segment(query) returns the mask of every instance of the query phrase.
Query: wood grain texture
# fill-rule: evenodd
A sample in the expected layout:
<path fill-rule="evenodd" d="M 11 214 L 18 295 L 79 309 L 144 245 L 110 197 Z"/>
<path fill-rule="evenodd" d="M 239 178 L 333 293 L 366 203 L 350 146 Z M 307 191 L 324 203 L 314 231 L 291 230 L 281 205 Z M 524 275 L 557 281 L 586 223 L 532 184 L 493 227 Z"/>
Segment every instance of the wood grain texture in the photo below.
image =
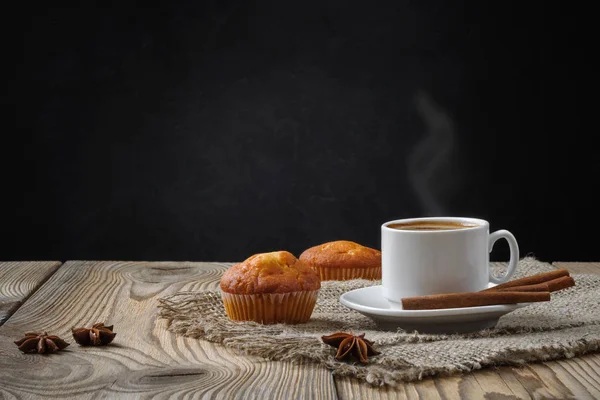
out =
<path fill-rule="evenodd" d="M 122 262 L 98 262 L 72 261 L 66 263 L 0 327 L 0 398 L 142 398 L 246 398 L 250 399 L 291 398 L 336 398 L 334 382 L 329 371 L 314 364 L 269 362 L 259 358 L 241 356 L 219 345 L 174 335 L 166 330 L 166 321 L 157 319 L 157 297 L 178 291 L 216 287 L 222 273 L 229 265 L 216 263 Z M 41 329 L 65 338 L 72 344 L 64 352 L 45 356 L 21 354 L 13 343 L 25 331 Z M 88 326 L 96 322 L 113 324 L 117 335 L 112 345 L 105 347 L 81 347 L 73 342 L 70 327 Z"/>
<path fill-rule="evenodd" d="M 0 325 L 2 325 L 19 307 L 42 283 L 52 275 L 61 264 L 59 261 L 32 261 L 30 262 L 0 262 Z"/>
<path fill-rule="evenodd" d="M 566 399 L 600 399 L 600 354 L 591 354 L 573 359 L 531 364 L 521 367 L 488 368 L 467 374 L 409 382 L 395 388 L 370 386 L 355 379 L 334 377 L 326 370 L 313 364 L 274 362 L 240 355 L 219 345 L 176 336 L 166 331 L 166 321 L 156 319 L 156 298 L 180 290 L 196 290 L 202 288 L 215 288 L 222 273 L 229 264 L 219 263 L 96 262 L 73 261 L 64 265 L 16 311 L 0 330 L 0 398 L 78 398 L 261 398 L 424 399 L 462 399 L 466 398 L 509 399 L 553 398 Z M 43 356 L 21 354 L 12 342 L 26 330 L 43 328 L 67 338 L 72 344 L 66 351 L 55 355 Z M 69 334 L 71 326 L 89 325 L 100 320 L 114 325 L 117 336 L 113 345 L 105 348 L 84 348 L 76 345 Z M 559 268 L 567 268 L 574 273 L 600 273 L 600 263 L 554 263 Z M 19 271 L 8 274 L 16 277 Z"/>
<path fill-rule="evenodd" d="M 428 378 L 421 381 L 406 383 L 398 387 L 373 387 L 351 378 L 336 378 L 337 392 L 342 399 L 469 399 L 473 398 L 500 399 L 600 399 L 600 354 L 591 354 L 572 359 L 526 365 L 522 367 L 504 367 L 484 369 L 467 374 L 436 378 Z"/>
<path fill-rule="evenodd" d="M 448 377 L 430 378 L 415 382 L 409 382 L 395 388 L 389 387 L 380 388 L 366 385 L 356 379 L 343 377 L 335 377 L 336 388 L 340 398 L 349 399 L 463 399 L 467 398 L 504 399 L 542 399 L 546 398 L 559 399 L 600 399 L 600 354 L 590 354 L 572 359 L 541 363 L 535 363 L 522 367 L 509 367 L 489 368 L 466 374 Z M 567 268 L 572 273 L 593 273 L 600 274 L 600 263 L 557 262 L 552 264 L 558 268 Z"/>

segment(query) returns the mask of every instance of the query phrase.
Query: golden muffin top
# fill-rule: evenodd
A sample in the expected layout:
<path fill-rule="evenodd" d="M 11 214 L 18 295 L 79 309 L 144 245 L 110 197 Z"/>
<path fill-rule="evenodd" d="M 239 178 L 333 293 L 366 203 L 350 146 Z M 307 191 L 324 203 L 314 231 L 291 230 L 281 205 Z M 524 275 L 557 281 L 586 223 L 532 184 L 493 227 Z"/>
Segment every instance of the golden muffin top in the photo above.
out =
<path fill-rule="evenodd" d="M 278 251 L 274 252 L 255 254 L 244 261 L 229 268 L 223 275 L 220 281 L 220 288 L 225 292 L 235 294 L 286 293 L 300 291 L 311 291 L 320 289 L 320 277 L 314 270 L 287 251 Z"/>
<path fill-rule="evenodd" d="M 351 241 L 340 240 L 325 243 L 305 250 L 300 256 L 300 260 L 305 262 L 311 266 L 315 266 L 337 268 L 364 268 L 381 267 L 381 251 L 367 247 Z"/>

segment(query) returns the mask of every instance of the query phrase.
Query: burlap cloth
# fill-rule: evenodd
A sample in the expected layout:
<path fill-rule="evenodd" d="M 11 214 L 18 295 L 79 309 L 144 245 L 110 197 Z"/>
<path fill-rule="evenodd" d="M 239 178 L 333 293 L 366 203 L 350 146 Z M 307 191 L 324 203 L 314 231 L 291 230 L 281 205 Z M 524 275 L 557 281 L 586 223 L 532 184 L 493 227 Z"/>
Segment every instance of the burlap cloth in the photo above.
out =
<path fill-rule="evenodd" d="M 381 283 L 361 280 L 324 282 L 311 319 L 308 323 L 296 325 L 263 325 L 245 322 L 232 322 L 226 316 L 219 291 L 181 292 L 159 299 L 160 316 L 169 320 L 169 330 L 178 334 L 220 343 L 246 353 L 274 360 L 312 360 L 325 366 L 339 376 L 353 376 L 375 385 L 394 385 L 402 381 L 416 380 L 427 376 L 459 373 L 490 366 L 566 358 L 598 350 L 600 346 L 600 276 L 580 274 L 573 274 L 577 286 L 553 294 L 551 302 L 537 303 L 502 316 L 496 328 L 467 334 L 444 335 L 422 334 L 415 332 L 390 332 L 378 330 L 371 319 L 340 304 L 339 296 L 348 290 Z M 381 354 L 371 358 L 368 365 L 334 360 L 335 349 L 322 343 L 320 337 L 338 331 L 353 331 L 357 334 L 364 332 Z M 553 266 L 530 258 L 525 258 L 520 261 L 515 278 L 553 270 Z"/>

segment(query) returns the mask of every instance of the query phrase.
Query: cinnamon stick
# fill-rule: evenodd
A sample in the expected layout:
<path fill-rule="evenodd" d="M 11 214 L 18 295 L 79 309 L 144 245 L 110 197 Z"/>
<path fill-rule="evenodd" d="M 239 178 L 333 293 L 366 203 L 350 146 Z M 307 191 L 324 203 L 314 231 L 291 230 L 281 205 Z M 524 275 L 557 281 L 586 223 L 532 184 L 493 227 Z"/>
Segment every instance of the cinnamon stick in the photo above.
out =
<path fill-rule="evenodd" d="M 575 282 L 573 278 L 569 276 L 565 276 L 548 281 L 537 284 L 528 285 L 512 287 L 496 290 L 502 292 L 510 291 L 529 292 L 538 292 L 545 291 L 554 292 L 570 287 L 575 286 Z"/>
<path fill-rule="evenodd" d="M 501 289 L 520 286 L 530 285 L 542 283 L 566 276 L 570 276 L 568 270 L 563 268 L 545 273 L 538 274 L 510 281 L 482 291 L 483 292 L 497 291 Z"/>
<path fill-rule="evenodd" d="M 505 291 L 514 292 L 551 292 L 550 288 L 546 282 L 542 283 L 529 285 L 518 286 L 501 289 L 496 290 L 502 292 L 507 292 Z"/>
<path fill-rule="evenodd" d="M 456 293 L 440 294 L 424 296 L 420 296 L 400 299 L 404 310 L 423 310 L 472 307 L 479 306 L 533 302 L 550 301 L 550 292 L 520 292 L 496 291 L 494 292 L 476 292 Z"/>
<path fill-rule="evenodd" d="M 550 292 L 554 292 L 560 290 L 570 287 L 575 286 L 575 282 L 573 278 L 569 276 L 565 276 L 549 281 L 546 282 L 547 286 L 548 285 Z"/>

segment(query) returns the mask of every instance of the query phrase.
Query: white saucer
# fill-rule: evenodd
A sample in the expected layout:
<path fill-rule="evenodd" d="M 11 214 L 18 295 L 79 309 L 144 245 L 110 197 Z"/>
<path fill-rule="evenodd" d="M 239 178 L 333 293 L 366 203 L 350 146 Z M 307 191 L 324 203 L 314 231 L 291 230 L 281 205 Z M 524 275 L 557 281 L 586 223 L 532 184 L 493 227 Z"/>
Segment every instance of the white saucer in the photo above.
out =
<path fill-rule="evenodd" d="M 382 286 L 378 285 L 358 289 L 347 292 L 341 295 L 340 300 L 341 304 L 373 319 L 380 329 L 393 330 L 401 328 L 408 332 L 416 331 L 424 333 L 465 333 L 494 327 L 501 316 L 532 303 L 524 303 L 473 307 L 427 310 L 405 310 L 392 308 L 387 300 L 382 295 Z M 496 286 L 490 283 L 489 287 Z"/>

